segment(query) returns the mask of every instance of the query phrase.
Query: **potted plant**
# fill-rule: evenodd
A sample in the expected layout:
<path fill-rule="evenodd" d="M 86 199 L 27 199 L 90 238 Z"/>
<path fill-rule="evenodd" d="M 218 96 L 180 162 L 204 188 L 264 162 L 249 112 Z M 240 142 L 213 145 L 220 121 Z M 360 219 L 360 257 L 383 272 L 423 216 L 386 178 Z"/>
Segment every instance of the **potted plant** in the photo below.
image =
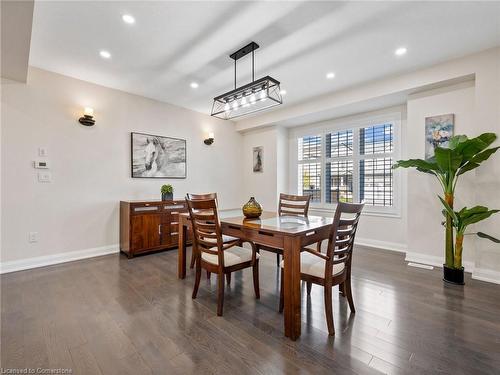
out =
<path fill-rule="evenodd" d="M 166 184 L 161 187 L 161 192 L 162 200 L 165 201 L 169 200 L 173 200 L 173 189 L 172 185 L 168 184 Z"/>
<path fill-rule="evenodd" d="M 443 214 L 452 218 L 452 224 L 455 231 L 455 241 L 453 267 L 454 268 L 444 267 L 444 280 L 450 282 L 457 284 L 464 284 L 463 274 L 462 257 L 463 244 L 464 236 L 474 234 L 498 243 L 500 240 L 482 232 L 466 233 L 466 230 L 469 225 L 477 223 L 490 217 L 491 215 L 500 211 L 499 209 L 490 210 L 486 207 L 482 206 L 476 206 L 469 209 L 466 206 L 459 211 L 454 211 L 445 200 L 439 197 L 444 207 Z"/>
<path fill-rule="evenodd" d="M 440 198 L 453 210 L 454 196 L 456 185 L 461 175 L 478 167 L 484 161 L 497 151 L 500 147 L 487 148 L 497 139 L 495 133 L 484 133 L 477 137 L 469 139 L 466 135 L 458 135 L 450 138 L 448 148 L 438 147 L 435 148 L 435 155 L 431 158 L 426 160 L 420 159 L 399 160 L 392 168 L 415 168 L 421 172 L 430 174 L 436 177 L 440 184 L 443 190 L 443 197 Z M 454 233 L 454 225 L 453 218 L 447 210 L 445 216 L 445 253 L 444 276 L 445 280 L 454 282 L 446 278 L 450 276 L 449 269 L 455 270 L 459 273 L 463 273 L 463 268 L 461 268 L 461 254 L 460 257 L 460 268 L 455 268 Z"/>

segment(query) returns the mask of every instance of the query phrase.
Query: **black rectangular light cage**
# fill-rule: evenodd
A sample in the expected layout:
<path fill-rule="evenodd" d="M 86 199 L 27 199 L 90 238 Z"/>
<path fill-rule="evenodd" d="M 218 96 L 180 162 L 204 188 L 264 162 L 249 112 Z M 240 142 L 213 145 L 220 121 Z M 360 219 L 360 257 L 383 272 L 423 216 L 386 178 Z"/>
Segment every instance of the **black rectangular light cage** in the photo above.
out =
<path fill-rule="evenodd" d="M 254 56 L 254 52 L 259 46 L 256 42 L 251 42 L 229 56 L 234 62 L 234 89 L 214 98 L 211 115 L 212 116 L 226 120 L 236 118 L 279 105 L 283 103 L 280 87 L 280 82 L 270 76 L 266 76 L 256 80 L 254 78 L 255 74 Z M 236 88 L 236 61 L 250 52 L 252 55 L 252 82 Z"/>
<path fill-rule="evenodd" d="M 243 86 L 214 98 L 213 106 L 211 115 L 225 120 L 243 116 L 265 109 L 282 104 L 282 97 L 280 91 L 280 82 L 269 76 L 266 76 Z"/>

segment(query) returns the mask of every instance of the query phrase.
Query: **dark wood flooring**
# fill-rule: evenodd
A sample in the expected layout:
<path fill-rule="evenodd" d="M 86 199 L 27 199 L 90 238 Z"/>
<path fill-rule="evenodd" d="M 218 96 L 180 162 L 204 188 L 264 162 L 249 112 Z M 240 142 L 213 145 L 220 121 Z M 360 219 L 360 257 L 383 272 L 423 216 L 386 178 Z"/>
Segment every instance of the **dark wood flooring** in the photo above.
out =
<path fill-rule="evenodd" d="M 402 254 L 359 248 L 354 252 L 353 291 L 357 312 L 352 316 L 344 298 L 334 293 L 336 337 L 328 337 L 323 308 L 322 288 L 315 286 L 309 299 L 303 289 L 302 337 L 294 343 L 283 336 L 283 316 L 278 313 L 279 282 L 275 254 L 263 253 L 260 272 L 261 300 L 254 300 L 251 270 L 235 273 L 231 287 L 226 288 L 224 317 L 216 317 L 215 276 L 209 283 L 204 277 L 197 300 L 191 299 L 194 278 L 191 270 L 185 280 L 177 280 L 177 251 L 164 252 L 130 259 L 118 254 L 54 266 L 9 274 L 1 275 L 1 364 L 2 368 L 71 368 L 74 374 L 291 374 L 301 373 L 322 374 L 422 373 L 431 374 L 500 374 L 500 286 L 473 280 L 468 276 L 465 287 L 443 284 L 439 268 L 432 271 L 407 267 Z"/>

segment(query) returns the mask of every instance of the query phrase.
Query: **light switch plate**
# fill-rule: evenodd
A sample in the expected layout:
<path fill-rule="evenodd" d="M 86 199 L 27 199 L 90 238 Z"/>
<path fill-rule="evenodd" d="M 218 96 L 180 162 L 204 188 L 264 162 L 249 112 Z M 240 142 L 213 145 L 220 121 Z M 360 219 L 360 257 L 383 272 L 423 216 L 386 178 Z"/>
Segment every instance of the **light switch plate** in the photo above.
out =
<path fill-rule="evenodd" d="M 38 150 L 38 154 L 40 157 L 44 157 L 48 156 L 48 151 L 46 147 L 39 147 Z"/>
<path fill-rule="evenodd" d="M 39 172 L 38 175 L 38 182 L 45 183 L 50 183 L 51 181 L 51 173 L 49 172 Z"/>
<path fill-rule="evenodd" d="M 39 169 L 47 169 L 49 168 L 49 164 L 48 160 L 35 160 L 33 163 L 34 168 Z"/>
<path fill-rule="evenodd" d="M 30 243 L 34 243 L 38 242 L 38 232 L 29 232 L 28 236 L 28 240 Z"/>

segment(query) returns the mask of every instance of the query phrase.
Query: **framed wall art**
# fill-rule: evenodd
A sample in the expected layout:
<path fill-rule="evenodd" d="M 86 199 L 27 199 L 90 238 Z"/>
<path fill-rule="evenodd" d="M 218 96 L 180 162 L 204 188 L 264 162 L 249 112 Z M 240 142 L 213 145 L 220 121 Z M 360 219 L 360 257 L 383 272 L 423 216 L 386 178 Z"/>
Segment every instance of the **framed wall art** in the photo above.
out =
<path fill-rule="evenodd" d="M 186 178 L 186 140 L 183 139 L 140 133 L 131 132 L 131 172 L 133 178 Z"/>

